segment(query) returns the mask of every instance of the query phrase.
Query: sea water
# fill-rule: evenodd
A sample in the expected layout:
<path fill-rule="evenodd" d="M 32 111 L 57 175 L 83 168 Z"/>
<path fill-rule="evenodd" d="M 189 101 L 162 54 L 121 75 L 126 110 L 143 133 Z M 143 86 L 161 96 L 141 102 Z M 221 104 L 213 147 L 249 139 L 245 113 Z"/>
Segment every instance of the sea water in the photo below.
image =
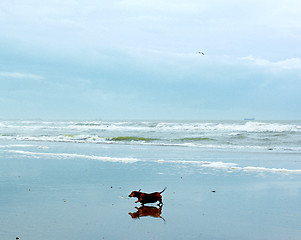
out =
<path fill-rule="evenodd" d="M 78 158 L 102 161 L 130 163 L 143 162 L 174 164 L 189 166 L 193 169 L 220 169 L 228 171 L 288 173 L 301 174 L 301 121 L 295 121 L 5 121 L 1 120 L 0 125 L 0 152 L 5 153 L 38 158 Z M 76 144 L 77 151 L 69 150 L 61 144 Z M 244 153 L 242 158 L 239 153 Z"/>
<path fill-rule="evenodd" d="M 126 121 L 115 122 L 103 121 L 87 121 L 83 122 L 77 121 L 0 121 L 0 138 L 3 139 L 27 141 L 66 142 L 112 144 L 156 145 L 169 146 L 179 146 L 205 148 L 236 149 L 275 150 L 284 152 L 288 151 L 301 153 L 301 121 L 214 121 L 192 122 L 160 122 L 134 121 L 130 122 Z"/>
<path fill-rule="evenodd" d="M 59 239 L 160 239 L 245 239 L 249 240 L 276 239 L 300 239 L 301 161 L 300 139 L 301 123 L 296 121 L 205 121 L 199 122 L 139 121 L 0 121 L 0 210 L 2 214 L 0 218 L 0 239 Z M 128 196 L 131 191 L 141 189 L 146 192 L 161 191 L 164 187 L 162 217 L 144 216 L 134 220 L 129 214 L 138 211 L 140 205 Z"/>

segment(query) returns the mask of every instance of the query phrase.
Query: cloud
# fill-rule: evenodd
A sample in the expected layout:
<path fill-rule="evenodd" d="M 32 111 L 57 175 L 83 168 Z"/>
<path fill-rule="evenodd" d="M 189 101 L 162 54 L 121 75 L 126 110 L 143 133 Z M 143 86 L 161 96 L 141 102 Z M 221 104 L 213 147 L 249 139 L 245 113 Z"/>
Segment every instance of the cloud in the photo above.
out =
<path fill-rule="evenodd" d="M 0 77 L 12 78 L 17 79 L 25 79 L 40 80 L 44 78 L 44 77 L 34 74 L 23 73 L 15 72 L 0 72 Z"/>
<path fill-rule="evenodd" d="M 262 58 L 258 58 L 251 56 L 246 57 L 240 58 L 243 60 L 258 66 L 266 67 L 268 68 L 282 70 L 301 70 L 301 59 L 299 58 L 293 58 L 277 61 L 273 61 L 275 62 Z"/>
<path fill-rule="evenodd" d="M 194 0 L 189 1 L 173 0 L 162 1 L 132 0 L 99 1 L 91 0 L 47 0 L 43 1 L 33 0 L 0 1 L 0 65 L 1 96 L 9 100 L 0 103 L 2 115 L 6 104 L 6 116 L 12 116 L 21 113 L 18 102 L 22 102 L 25 109 L 33 109 L 26 115 L 49 116 L 95 116 L 99 115 L 119 118 L 151 117 L 165 115 L 168 119 L 167 108 L 172 116 L 202 117 L 201 113 L 205 108 L 212 113 L 206 117 L 220 116 L 221 111 L 226 112 L 231 108 L 242 109 L 246 108 L 264 111 L 275 106 L 276 110 L 290 111 L 287 106 L 296 106 L 292 113 L 299 114 L 300 96 L 301 56 L 300 39 L 300 1 L 283 2 L 268 0 L 264 2 L 257 0 L 204 1 Z M 202 56 L 195 52 L 202 49 L 206 55 Z"/>

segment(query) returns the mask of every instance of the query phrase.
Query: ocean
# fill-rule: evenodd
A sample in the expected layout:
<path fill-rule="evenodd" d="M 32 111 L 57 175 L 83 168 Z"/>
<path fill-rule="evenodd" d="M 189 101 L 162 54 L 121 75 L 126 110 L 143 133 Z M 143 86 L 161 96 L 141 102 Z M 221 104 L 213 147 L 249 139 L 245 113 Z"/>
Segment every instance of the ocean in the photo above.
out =
<path fill-rule="evenodd" d="M 106 161 L 130 163 L 150 161 L 160 163 L 190 164 L 194 168 L 225 169 L 229 171 L 237 170 L 244 171 L 261 171 L 287 173 L 301 173 L 300 159 L 301 155 L 301 121 L 5 121 L 1 120 L 0 125 L 0 136 L 1 146 L 0 151 L 35 157 L 74 158 L 82 158 Z M 68 151 L 67 144 L 76 144 L 78 151 Z M 267 157 L 258 159 L 255 154 L 266 154 Z M 240 152 L 246 153 L 243 158 L 239 157 Z M 269 156 L 273 156 L 273 160 L 269 160 Z M 80 148 L 85 149 L 81 153 Z M 214 154 L 214 158 L 209 157 Z M 30 147 L 34 149 L 29 151 Z"/>

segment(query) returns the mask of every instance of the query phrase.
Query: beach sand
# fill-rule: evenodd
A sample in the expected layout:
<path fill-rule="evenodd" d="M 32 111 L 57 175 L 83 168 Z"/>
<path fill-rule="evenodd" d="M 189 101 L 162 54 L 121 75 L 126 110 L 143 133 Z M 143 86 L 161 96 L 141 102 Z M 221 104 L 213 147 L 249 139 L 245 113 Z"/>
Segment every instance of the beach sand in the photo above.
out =
<path fill-rule="evenodd" d="M 122 239 L 238 239 L 262 240 L 301 239 L 301 174 L 285 174 L 269 172 L 250 172 L 225 169 L 203 169 L 184 164 L 145 161 L 131 162 L 121 162 L 101 161 L 80 157 L 74 158 L 70 157 L 54 158 L 47 154 L 43 155 L 16 154 L 17 152 L 3 151 L 0 158 L 0 213 L 0 239 L 7 240 L 18 238 L 22 240 L 39 240 Z M 111 146 L 104 147 L 93 145 L 59 143 L 55 144 L 45 143 L 39 149 L 40 153 L 52 151 L 73 153 L 96 152 L 101 148 L 102 153 L 112 150 Z M 164 204 L 161 210 L 157 205 L 151 204 L 152 208 L 138 209 L 140 205 L 135 203 L 136 199 L 128 198 L 130 191 L 141 189 L 145 192 L 161 191 L 166 186 L 167 190 L 162 194 Z M 226 153 L 213 154 L 204 151 L 207 161 L 209 154 L 212 159 L 220 160 L 222 156 L 229 157 Z M 248 153 L 232 153 L 232 159 L 248 159 Z M 150 151 L 145 157 L 155 155 L 156 160 L 163 153 Z M 38 151 L 35 143 L 25 151 Z M 265 153 L 256 155 L 257 159 L 268 157 Z M 138 157 L 138 149 L 132 157 Z M 281 158 L 296 158 L 282 155 Z M 141 214 L 140 218 L 133 218 L 129 213 L 136 217 Z M 119 146 L 113 148 L 127 148 Z M 150 213 L 154 215 L 145 216 Z"/>

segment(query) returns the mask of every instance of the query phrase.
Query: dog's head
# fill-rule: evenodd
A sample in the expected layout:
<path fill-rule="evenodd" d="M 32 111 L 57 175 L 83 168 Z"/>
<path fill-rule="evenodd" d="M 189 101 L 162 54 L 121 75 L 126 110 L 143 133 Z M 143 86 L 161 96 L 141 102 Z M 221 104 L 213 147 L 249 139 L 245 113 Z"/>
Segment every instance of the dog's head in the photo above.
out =
<path fill-rule="evenodd" d="M 131 197 L 135 197 L 139 198 L 141 194 L 141 189 L 138 190 L 140 191 L 132 191 L 130 195 L 128 196 Z"/>

